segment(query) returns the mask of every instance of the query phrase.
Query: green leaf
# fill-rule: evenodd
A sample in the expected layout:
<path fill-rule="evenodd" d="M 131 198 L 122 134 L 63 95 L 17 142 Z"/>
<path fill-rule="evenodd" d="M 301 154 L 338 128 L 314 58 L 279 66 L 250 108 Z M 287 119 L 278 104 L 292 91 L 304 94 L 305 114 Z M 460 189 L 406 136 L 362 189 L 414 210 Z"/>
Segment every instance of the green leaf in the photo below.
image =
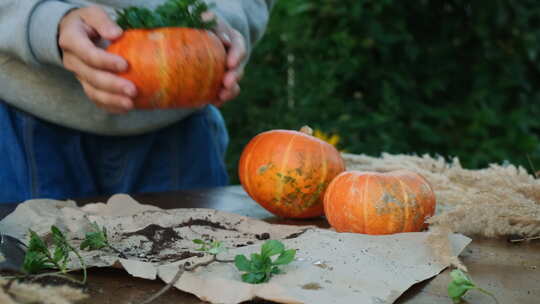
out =
<path fill-rule="evenodd" d="M 273 267 L 272 268 L 271 273 L 274 274 L 279 274 L 283 272 L 276 266 L 275 266 Z"/>
<path fill-rule="evenodd" d="M 48 252 L 48 249 L 46 245 L 42 239 L 41 239 L 37 233 L 30 229 L 29 231 L 30 233 L 30 239 L 28 247 L 28 252 L 40 252 L 45 253 L 43 252 Z"/>
<path fill-rule="evenodd" d="M 251 261 L 253 271 L 260 270 L 264 267 L 264 259 L 261 255 L 256 253 L 252 253 L 251 256 Z"/>
<path fill-rule="evenodd" d="M 80 249 L 83 250 L 97 250 L 106 247 L 106 245 L 101 237 L 100 233 L 90 233 L 88 234 L 87 234 L 85 239 L 80 245 Z"/>
<path fill-rule="evenodd" d="M 279 241 L 275 240 L 267 240 L 263 245 L 261 251 L 261 255 L 265 257 L 268 257 L 279 254 L 283 252 L 285 248 L 283 244 Z"/>
<path fill-rule="evenodd" d="M 450 275 L 453 281 L 458 284 L 463 284 L 467 283 L 472 285 L 473 284 L 471 280 L 462 270 L 456 269 L 452 271 L 451 271 Z"/>
<path fill-rule="evenodd" d="M 214 242 L 211 244 L 211 248 L 208 251 L 208 253 L 215 255 L 216 255 L 226 250 L 225 246 L 224 248 L 222 242 Z"/>
<path fill-rule="evenodd" d="M 279 257 L 273 262 L 273 265 L 285 265 L 291 263 L 294 259 L 296 252 L 296 250 L 294 249 L 290 249 L 281 253 Z"/>
<path fill-rule="evenodd" d="M 463 295 L 469 290 L 477 288 L 474 284 L 466 274 L 460 270 L 456 269 L 450 273 L 452 280 L 448 286 L 448 294 L 451 299 L 456 303 L 460 303 Z"/>
<path fill-rule="evenodd" d="M 238 269 L 246 273 L 242 274 L 242 281 L 254 284 L 257 284 L 269 281 L 272 275 L 282 273 L 282 272 L 277 265 L 282 265 L 290 263 L 294 258 L 296 251 L 295 249 L 286 250 L 283 244 L 278 241 L 266 241 L 261 247 L 261 254 L 255 253 L 250 254 L 251 260 L 243 255 L 237 255 L 235 258 L 235 264 Z M 280 254 L 274 263 L 271 256 L 275 255 Z"/>
<path fill-rule="evenodd" d="M 272 261 L 270 257 L 265 257 L 263 261 L 262 267 L 260 268 L 259 269 L 260 272 L 264 272 L 265 273 L 270 274 L 271 271 L 273 266 L 272 263 Z"/>
<path fill-rule="evenodd" d="M 241 271 L 247 272 L 251 271 L 251 262 L 243 255 L 236 255 L 235 258 L 235 266 Z"/>
<path fill-rule="evenodd" d="M 107 232 L 105 227 L 101 228 L 96 224 L 98 223 L 93 223 L 93 227 L 94 231 L 87 232 L 84 241 L 80 245 L 80 250 L 96 250 L 104 248 L 109 246 L 107 236 Z"/>
<path fill-rule="evenodd" d="M 241 276 L 243 282 L 254 284 L 258 283 L 255 277 L 255 273 L 246 273 Z"/>
<path fill-rule="evenodd" d="M 222 248 L 214 247 L 212 249 L 211 247 L 208 251 L 209 254 L 216 255 L 223 251 Z"/>
<path fill-rule="evenodd" d="M 74 249 L 69 245 L 67 240 L 65 236 L 55 225 L 51 226 L 51 230 L 53 237 L 53 242 L 55 246 L 54 254 L 50 262 L 51 262 L 62 271 L 66 271 L 66 266 L 70 259 L 69 256 L 69 252 Z"/>
<path fill-rule="evenodd" d="M 468 290 L 476 288 L 473 286 L 469 285 L 465 285 L 459 284 L 455 282 L 451 282 L 448 287 L 448 294 L 456 304 L 460 302 L 462 297 Z"/>
<path fill-rule="evenodd" d="M 258 284 L 263 283 L 269 280 L 269 279 L 265 273 L 247 273 L 242 275 L 242 281 L 253 284 Z"/>
<path fill-rule="evenodd" d="M 211 243 L 209 243 L 199 239 L 194 239 L 193 242 L 201 245 L 201 247 L 196 249 L 197 251 L 201 251 L 206 252 L 213 255 L 216 255 L 222 252 L 227 250 L 223 245 L 223 243 L 218 241 L 214 241 Z"/>
<path fill-rule="evenodd" d="M 59 228 L 53 225 L 52 227 L 51 225 L 51 230 L 53 237 L 53 241 L 57 244 L 61 243 L 65 243 L 66 239 L 64 235 L 60 230 Z"/>
<path fill-rule="evenodd" d="M 102 229 L 103 235 L 106 241 L 108 242 L 108 235 L 106 227 L 102 227 Z M 96 224 L 98 223 L 94 223 L 97 228 L 98 226 L 98 228 L 100 227 Z"/>
<path fill-rule="evenodd" d="M 158 6 L 153 11 L 143 7 L 135 7 L 133 6 L 116 11 L 118 16 L 116 21 L 120 27 L 124 29 L 137 28 L 141 28 L 150 29 L 162 27 L 182 27 L 206 29 L 210 29 L 216 26 L 216 20 L 203 21 L 201 14 L 208 11 L 210 7 L 203 1 L 199 0 L 169 0 Z"/>
<path fill-rule="evenodd" d="M 53 256 L 53 260 L 57 263 L 59 263 L 67 259 L 69 255 L 69 249 L 68 249 L 64 246 L 59 246 L 55 248 Z"/>
<path fill-rule="evenodd" d="M 73 251 L 78 258 L 83 268 L 83 279 L 81 283 L 85 284 L 87 276 L 85 263 L 78 251 L 69 244 L 65 236 L 54 224 L 51 228 L 52 237 L 55 248 L 52 255 L 45 243 L 35 232 L 30 229 L 30 241 L 24 258 L 23 267 L 24 271 L 30 274 L 48 268 L 55 268 L 59 270 L 63 273 L 67 273 L 67 264 L 70 259 L 69 252 Z M 105 229 L 102 234 L 106 235 Z"/>
<path fill-rule="evenodd" d="M 50 268 L 54 268 L 55 262 L 62 260 L 63 256 L 63 247 L 55 251 L 55 258 L 52 258 L 50 252 L 45 243 L 37 233 L 30 229 L 29 228 L 30 238 L 28 247 L 23 263 L 23 270 L 27 273 L 34 273 L 44 269 Z M 55 238 L 59 236 L 58 231 L 53 231 L 53 236 L 56 235 Z"/>
<path fill-rule="evenodd" d="M 47 256 L 40 252 L 32 251 L 28 251 L 25 256 L 23 264 L 23 271 L 29 274 L 37 273 L 38 272 L 45 269 L 50 268 L 50 264 L 48 263 L 47 262 Z"/>

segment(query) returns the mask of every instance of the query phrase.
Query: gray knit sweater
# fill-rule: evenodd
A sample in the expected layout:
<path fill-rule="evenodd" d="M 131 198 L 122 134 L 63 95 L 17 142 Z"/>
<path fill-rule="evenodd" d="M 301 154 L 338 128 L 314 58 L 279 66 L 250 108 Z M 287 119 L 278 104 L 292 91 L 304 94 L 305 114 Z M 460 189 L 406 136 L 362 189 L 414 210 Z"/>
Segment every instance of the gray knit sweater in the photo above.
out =
<path fill-rule="evenodd" d="M 165 0 L 100 0 L 90 1 L 72 0 L 66 1 L 44 0 L 0 0 L 0 98 L 13 106 L 52 123 L 88 132 L 105 135 L 135 135 L 155 130 L 179 121 L 197 109 L 189 109 L 142 111 L 133 111 L 123 115 L 115 115 L 98 108 L 85 95 L 74 75 L 63 68 L 57 45 L 58 23 L 68 10 L 73 8 L 95 4 L 101 5 L 114 17 L 114 9 L 135 5 L 153 8 Z M 204 0 L 214 4 L 213 11 L 226 20 L 245 37 L 249 53 L 254 45 L 261 37 L 265 29 L 274 0 Z"/>

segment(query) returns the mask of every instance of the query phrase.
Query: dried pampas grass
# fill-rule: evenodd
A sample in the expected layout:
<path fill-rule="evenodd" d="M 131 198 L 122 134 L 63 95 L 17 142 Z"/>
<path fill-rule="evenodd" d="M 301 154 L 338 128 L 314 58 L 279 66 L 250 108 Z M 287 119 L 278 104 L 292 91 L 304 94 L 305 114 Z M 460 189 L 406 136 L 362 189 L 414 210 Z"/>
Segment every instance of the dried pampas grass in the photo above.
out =
<path fill-rule="evenodd" d="M 428 220 L 430 224 L 430 242 L 436 254 L 446 263 L 465 269 L 456 257 L 452 256 L 448 237 L 449 233 L 460 233 L 473 238 L 478 237 L 495 238 L 517 236 L 524 238 L 534 238 L 540 236 L 540 180 L 528 173 L 524 168 L 511 165 L 499 165 L 493 164 L 486 168 L 478 170 L 472 170 L 464 169 L 456 157 L 450 163 L 441 157 L 434 158 L 427 155 L 420 156 L 383 154 L 379 157 L 371 157 L 364 155 L 344 154 L 343 157 L 346 163 L 347 170 L 386 172 L 399 169 L 407 169 L 423 175 L 431 184 L 435 192 L 437 200 L 437 207 L 436 214 Z"/>
<path fill-rule="evenodd" d="M 37 304 L 72 304 L 84 299 L 88 296 L 79 289 L 77 289 L 67 286 L 43 286 L 39 284 L 22 283 L 15 281 L 11 281 L 0 277 L 0 303 L 5 304 L 24 304 L 28 303 Z"/>
<path fill-rule="evenodd" d="M 540 235 L 540 180 L 531 175 L 523 168 L 510 165 L 492 165 L 487 168 L 476 170 L 463 169 L 456 157 L 450 164 L 441 157 L 435 158 L 425 155 L 421 157 L 408 155 L 396 155 L 384 154 L 379 158 L 362 155 L 343 154 L 348 170 L 372 171 L 385 172 L 400 169 L 407 169 L 421 174 L 431 183 L 437 198 L 437 207 L 436 214 L 428 220 L 432 227 L 442 226 L 450 229 L 454 232 L 461 233 L 472 237 L 477 236 L 492 238 L 503 236 L 518 235 L 524 237 L 532 237 Z"/>

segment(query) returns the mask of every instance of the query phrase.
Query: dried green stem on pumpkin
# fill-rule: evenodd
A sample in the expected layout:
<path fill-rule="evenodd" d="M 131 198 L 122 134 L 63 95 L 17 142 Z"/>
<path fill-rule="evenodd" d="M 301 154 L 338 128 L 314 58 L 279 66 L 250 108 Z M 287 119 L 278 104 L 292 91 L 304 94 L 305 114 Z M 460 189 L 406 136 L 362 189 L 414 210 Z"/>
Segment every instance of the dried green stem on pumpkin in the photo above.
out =
<path fill-rule="evenodd" d="M 214 28 L 216 24 L 215 20 L 204 20 L 202 14 L 209 10 L 209 6 L 204 2 L 200 0 L 170 0 L 160 5 L 153 10 L 143 7 L 137 7 L 133 6 L 116 11 L 118 15 L 117 20 L 118 25 L 124 29 L 151 29 L 163 27 L 184 27 L 204 29 L 209 29 Z"/>

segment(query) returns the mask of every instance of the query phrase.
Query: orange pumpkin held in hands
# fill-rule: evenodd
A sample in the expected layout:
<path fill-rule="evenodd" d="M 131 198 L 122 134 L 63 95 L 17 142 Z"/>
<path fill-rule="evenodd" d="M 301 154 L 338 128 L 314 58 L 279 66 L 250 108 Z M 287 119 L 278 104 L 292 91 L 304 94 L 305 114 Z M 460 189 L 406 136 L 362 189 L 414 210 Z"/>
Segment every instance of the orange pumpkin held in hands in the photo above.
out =
<path fill-rule="evenodd" d="M 288 130 L 273 130 L 262 133 L 253 138 L 243 150 L 239 164 L 239 178 L 244 189 L 253 199 L 270 212 L 276 215 L 287 218 L 308 218 L 320 216 L 324 214 L 322 199 L 326 188 L 332 179 L 344 170 L 344 162 L 340 154 L 335 147 L 311 135 L 311 129 L 304 127 L 301 132 Z"/>
<path fill-rule="evenodd" d="M 107 50 L 126 59 L 129 65 L 128 70 L 118 75 L 133 82 L 137 86 L 138 94 L 134 101 L 135 107 L 140 109 L 161 108 L 173 108 L 182 107 L 187 108 L 200 107 L 218 99 L 225 71 L 226 52 L 222 43 L 215 34 L 206 30 L 187 28 L 166 27 L 155 29 L 134 29 L 126 30 L 121 38 L 110 45 Z"/>
<path fill-rule="evenodd" d="M 336 231 L 378 235 L 420 231 L 426 227 L 425 219 L 433 215 L 435 211 L 436 203 L 435 195 L 429 183 L 419 174 L 405 170 L 399 170 L 386 173 L 351 171 L 344 172 L 337 176 L 329 185 L 324 197 L 324 207 L 327 220 Z"/>
<path fill-rule="evenodd" d="M 203 18 L 203 14 L 209 10 L 209 6 L 202 0 L 168 0 L 152 10 L 144 7 L 128 7 L 117 11 L 116 23 L 124 29 L 122 37 L 111 44 L 106 50 L 122 57 L 129 63 L 128 71 L 118 74 L 136 84 L 138 94 L 134 101 L 135 108 L 141 109 L 164 108 L 194 108 L 203 106 L 217 100 L 222 84 L 226 67 L 226 50 L 220 39 L 211 31 L 217 24 L 215 19 Z"/>

